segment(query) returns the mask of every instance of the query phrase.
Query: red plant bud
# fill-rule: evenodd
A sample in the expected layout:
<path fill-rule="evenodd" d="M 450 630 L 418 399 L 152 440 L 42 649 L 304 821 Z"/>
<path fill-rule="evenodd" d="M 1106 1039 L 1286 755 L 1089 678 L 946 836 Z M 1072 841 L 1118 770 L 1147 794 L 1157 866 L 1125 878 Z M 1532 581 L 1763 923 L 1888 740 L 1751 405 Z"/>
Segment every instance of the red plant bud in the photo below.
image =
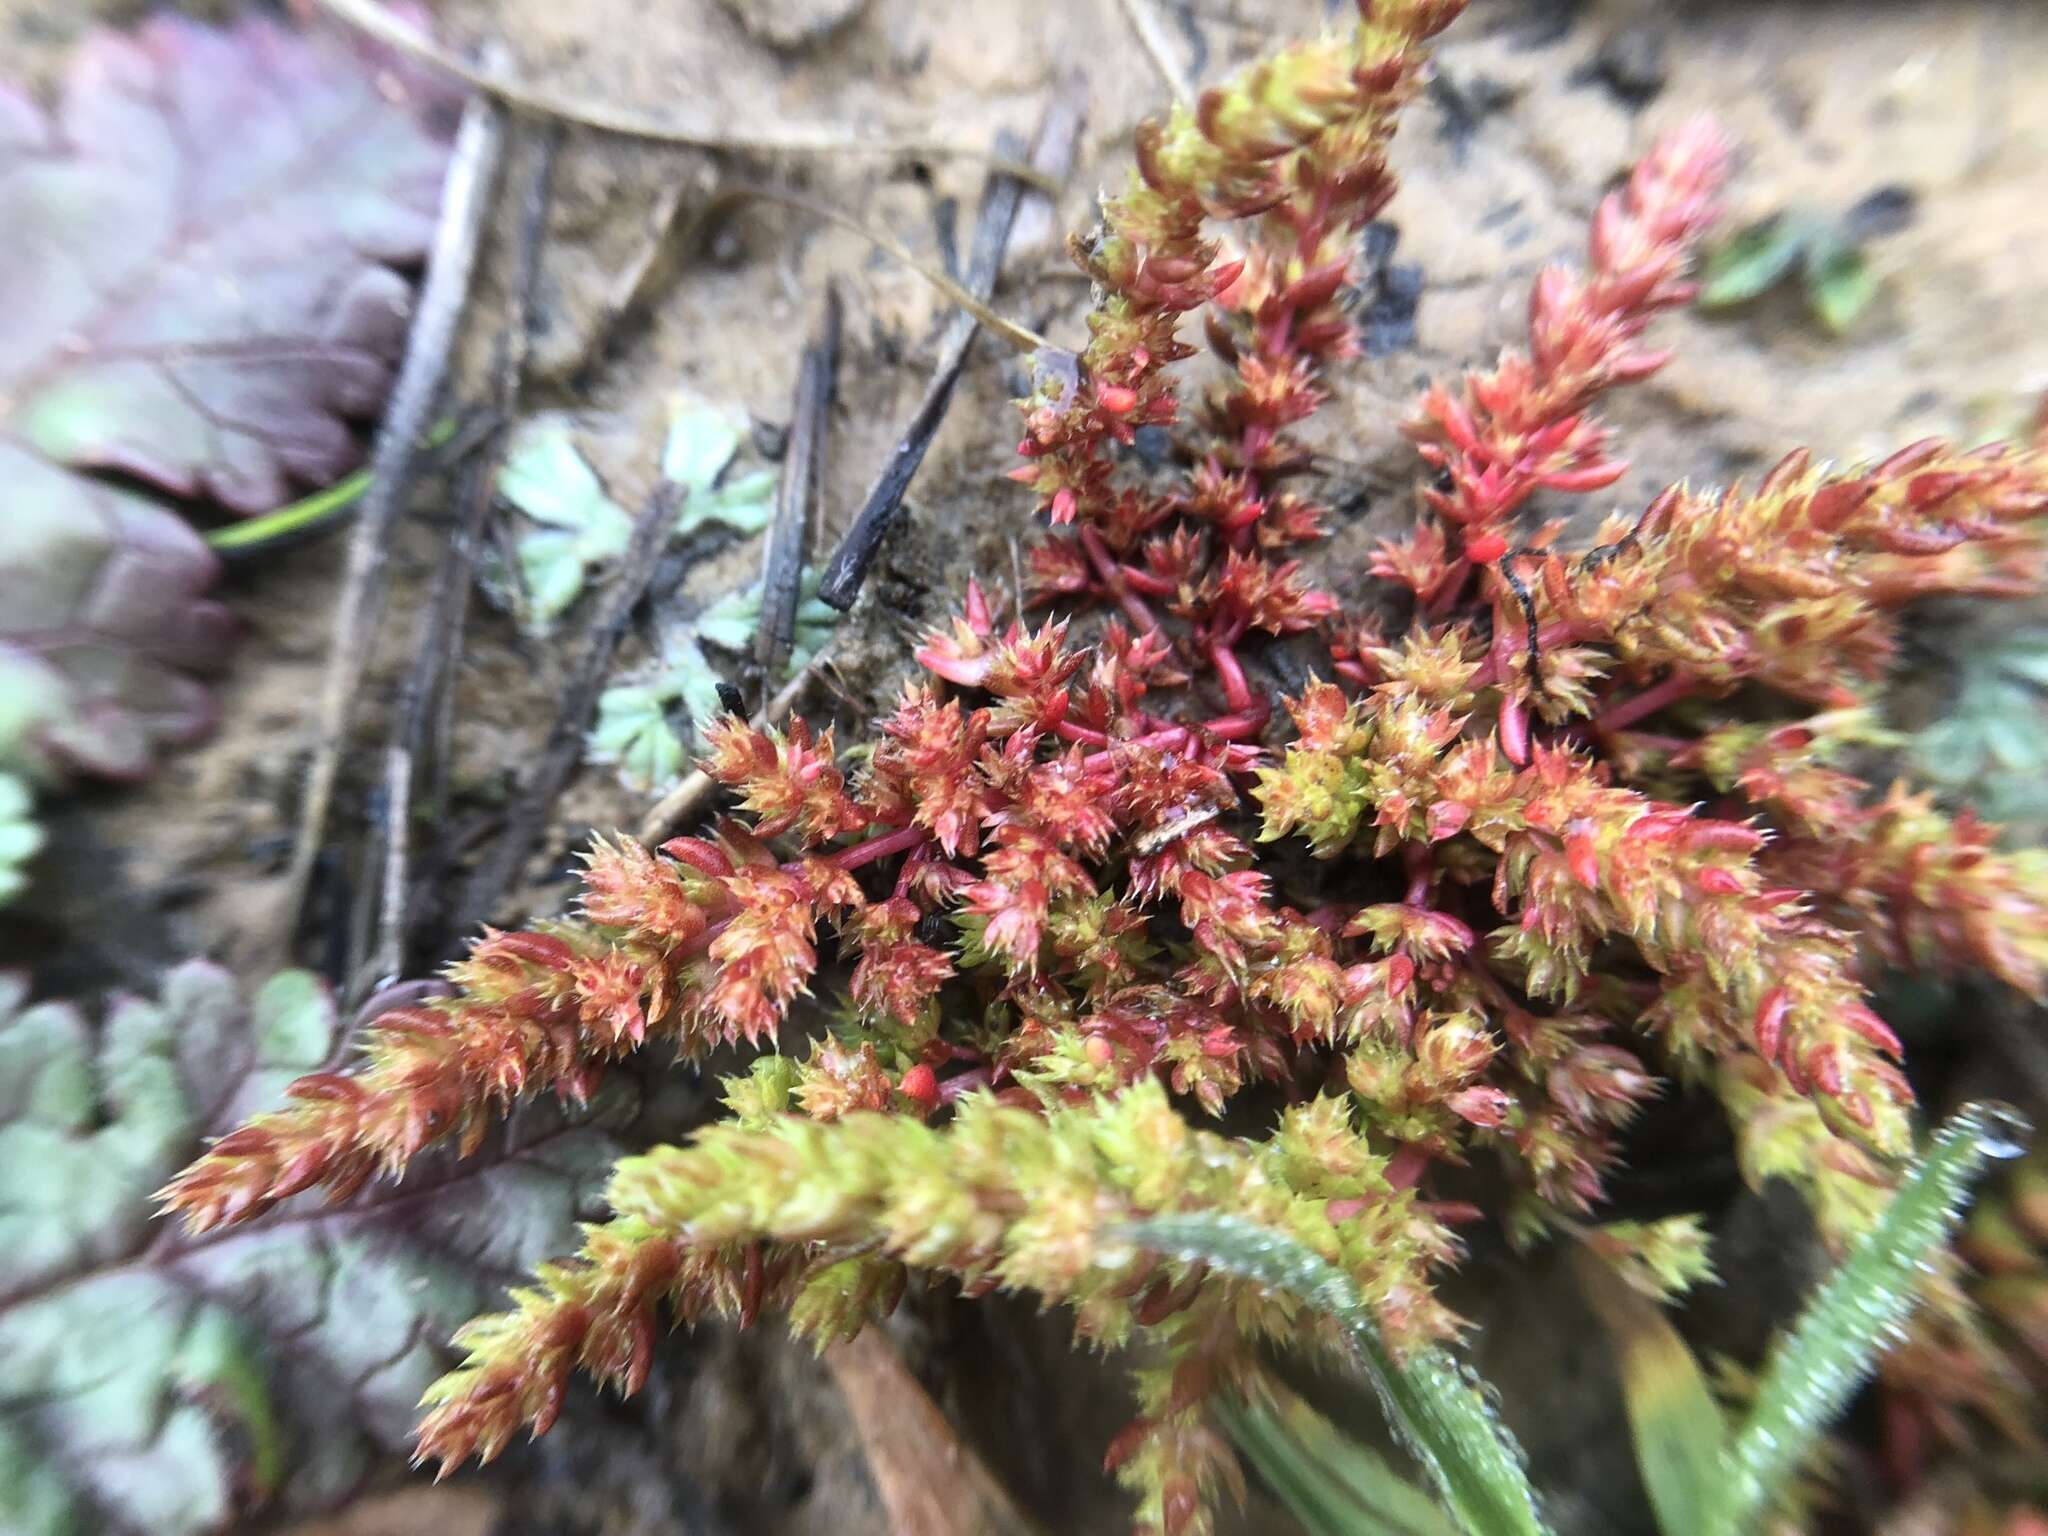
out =
<path fill-rule="evenodd" d="M 1551 489 L 1572 493 L 1580 493 L 1603 489 L 1616 483 L 1626 473 L 1628 466 L 1626 461 L 1604 459 L 1577 469 L 1543 475 L 1539 479 L 1539 483 Z"/>
<path fill-rule="evenodd" d="M 1971 482 L 1971 475 L 1954 472 L 1932 472 L 1913 476 L 1907 483 L 1906 500 L 1917 511 L 1927 511 L 1948 499 Z"/>
<path fill-rule="evenodd" d="M 1694 882 L 1702 892 L 1715 895 L 1738 895 L 1742 889 L 1741 880 L 1731 871 L 1718 866 L 1709 866 L 1699 872 Z"/>
<path fill-rule="evenodd" d="M 1805 473 L 1811 463 L 1810 451 L 1803 449 L 1796 449 L 1779 461 L 1766 475 L 1759 488 L 1759 499 L 1777 495 Z"/>
<path fill-rule="evenodd" d="M 703 839 L 692 837 L 678 837 L 662 843 L 661 851 L 677 861 L 708 875 L 726 877 L 734 874 L 734 866 L 721 848 Z"/>
<path fill-rule="evenodd" d="M 1839 1054 L 1828 1042 L 1817 1043 L 1807 1054 L 1804 1063 L 1808 1075 L 1816 1087 L 1831 1097 L 1839 1096 L 1844 1090 L 1844 1078 Z"/>
<path fill-rule="evenodd" d="M 1497 1128 L 1505 1123 L 1513 1103 L 1509 1095 L 1500 1089 L 1484 1086 L 1474 1086 L 1457 1091 L 1445 1101 L 1446 1107 L 1468 1123 L 1484 1129 Z"/>
<path fill-rule="evenodd" d="M 1871 479 L 1861 479 L 1827 484 L 1814 493 L 1807 506 L 1806 519 L 1816 528 L 1824 532 L 1836 532 L 1869 498 L 1876 487 Z"/>
<path fill-rule="evenodd" d="M 1430 806 L 1427 815 L 1428 838 L 1432 843 L 1443 841 L 1457 834 L 1470 820 L 1472 813 L 1470 806 L 1454 801 L 1440 801 Z"/>
<path fill-rule="evenodd" d="M 994 626 L 993 618 L 986 598 L 977 581 L 970 577 L 967 586 L 964 608 L 966 625 L 974 634 L 985 637 L 992 634 Z"/>
<path fill-rule="evenodd" d="M 1526 767 L 1531 759 L 1530 726 L 1525 702 L 1518 694 L 1503 698 L 1499 711 L 1498 730 L 1503 753 L 1515 767 Z"/>
<path fill-rule="evenodd" d="M 1280 296 L 1282 304 L 1298 309 L 1311 309 L 1328 302 L 1344 284 L 1349 272 L 1349 261 L 1341 259 L 1305 274 L 1287 287 Z"/>
<path fill-rule="evenodd" d="M 1926 438 L 1900 449 L 1880 464 L 1873 473 L 1874 478 L 1880 480 L 1896 479 L 1911 473 L 1940 455 L 1946 446 L 1939 438 Z"/>
<path fill-rule="evenodd" d="M 1128 387 L 1110 384 L 1099 384 L 1096 388 L 1097 402 L 1103 410 L 1118 416 L 1128 415 L 1137 405 L 1137 393 Z"/>
<path fill-rule="evenodd" d="M 1506 537 L 1496 531 L 1466 538 L 1464 549 L 1466 558 L 1478 565 L 1492 564 L 1506 554 L 1510 546 Z"/>
<path fill-rule="evenodd" d="M 1127 1425 L 1113 1437 L 1105 1453 L 1103 1471 L 1113 1473 L 1131 1458 L 1151 1435 L 1155 1427 L 1149 1419 L 1140 1417 Z"/>
<path fill-rule="evenodd" d="M 565 969 L 574 962 L 575 953 L 566 942 L 555 936 L 522 931 L 491 934 L 474 948 L 473 954 L 480 958 L 503 954 L 544 969 L 555 970 Z"/>
<path fill-rule="evenodd" d="M 1056 525 L 1064 525 L 1074 521 L 1078 505 L 1075 493 L 1070 487 L 1061 487 L 1053 496 L 1050 511 L 1051 521 Z"/>
<path fill-rule="evenodd" d="M 1600 865 L 1595 830 L 1590 822 L 1575 820 L 1566 828 L 1565 847 L 1568 866 L 1574 879 L 1588 888 L 1598 887 L 1600 873 Z"/>
<path fill-rule="evenodd" d="M 933 1068 L 929 1064 L 919 1063 L 904 1073 L 899 1085 L 899 1091 L 918 1104 L 928 1113 L 940 1103 L 940 1088 Z"/>
<path fill-rule="evenodd" d="M 1767 1060 L 1778 1061 L 1782 1047 L 1785 1023 L 1791 1000 L 1788 991 L 1783 986 L 1772 988 L 1763 995 L 1757 1006 L 1754 1023 L 1754 1037 L 1759 1054 Z"/>
<path fill-rule="evenodd" d="M 1842 1020 L 1845 1026 L 1867 1042 L 1895 1059 L 1903 1059 L 1902 1043 L 1894 1031 L 1866 1005 L 1856 1004 L 1844 1010 Z"/>

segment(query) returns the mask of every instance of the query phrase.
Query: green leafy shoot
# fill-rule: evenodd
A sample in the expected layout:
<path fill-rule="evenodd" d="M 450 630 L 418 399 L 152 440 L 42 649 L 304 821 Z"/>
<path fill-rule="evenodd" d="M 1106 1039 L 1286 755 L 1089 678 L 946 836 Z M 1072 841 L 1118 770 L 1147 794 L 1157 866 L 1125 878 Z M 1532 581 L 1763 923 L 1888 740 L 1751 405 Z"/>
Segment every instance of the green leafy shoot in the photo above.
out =
<path fill-rule="evenodd" d="M 743 653 L 750 650 L 759 624 L 762 598 L 759 583 L 729 594 L 707 608 L 697 620 L 696 633 L 700 640 L 726 650 Z M 817 598 L 818 572 L 806 570 L 800 588 L 802 596 L 796 615 L 795 642 L 785 670 L 793 677 L 829 639 L 842 615 Z"/>
<path fill-rule="evenodd" d="M 1697 303 L 1707 310 L 1725 309 L 1747 303 L 1770 291 L 1794 272 L 1814 234 L 1813 220 L 1798 215 L 1780 214 L 1750 225 L 1712 246 L 1703 257 Z"/>
<path fill-rule="evenodd" d="M 1975 805 L 1988 820 L 2024 827 L 2048 822 L 2048 684 L 2048 627 L 2007 627 L 1979 637 L 1963 651 L 1953 705 L 1944 716 L 1914 735 L 1910 750 L 1917 774 Z"/>
<path fill-rule="evenodd" d="M 662 476 L 686 492 L 675 531 L 681 537 L 713 523 L 722 524 L 743 535 L 761 532 L 772 518 L 776 476 L 774 470 L 762 469 L 732 476 L 721 485 L 718 481 L 735 456 L 741 441 L 740 425 L 728 412 L 686 399 L 675 403 L 662 458 Z"/>
<path fill-rule="evenodd" d="M 1458 1525 L 1472 1536 L 1534 1536 L 1545 1531 L 1519 1449 L 1469 1372 L 1442 1351 L 1422 1351 L 1398 1361 L 1385 1346 L 1373 1317 L 1349 1276 L 1291 1237 L 1228 1215 L 1196 1213 L 1153 1218 L 1128 1229 L 1130 1240 L 1188 1263 L 1200 1262 L 1295 1298 L 1346 1327 L 1394 1431 L 1427 1473 Z"/>
<path fill-rule="evenodd" d="M 0 773 L 0 906 L 4 906 L 23 891 L 27 884 L 26 865 L 43 844 L 43 834 L 35 818 L 32 792 L 25 781 L 12 774 Z"/>
<path fill-rule="evenodd" d="M 230 559 L 249 556 L 288 546 L 338 523 L 356 506 L 369 486 L 371 473 L 366 466 L 322 489 L 269 513 L 208 532 L 205 536 L 209 548 Z M 457 424 L 453 418 L 443 418 L 424 436 L 423 448 L 439 448 L 454 435 Z"/>
<path fill-rule="evenodd" d="M 1584 1290 L 1606 1332 L 1615 1357 L 1638 1466 L 1661 1530 L 1673 1536 L 1702 1530 L 1727 1443 L 1728 1428 L 1695 1356 L 1655 1302 L 1608 1262 L 1583 1249 L 1576 1256 Z"/>
<path fill-rule="evenodd" d="M 1806 251 L 1802 282 L 1809 307 L 1831 333 L 1843 335 L 1878 293 L 1878 280 L 1863 249 L 1828 231 L 1814 240 Z"/>
<path fill-rule="evenodd" d="M 1753 1528 L 1776 1491 L 1797 1471 L 1829 1424 L 1837 1417 L 1911 1312 L 1928 1258 L 1958 1222 L 1971 1185 L 1990 1159 L 2018 1156 L 2023 1150 L 2024 1122 L 2002 1105 L 1967 1105 L 1940 1128 L 1923 1158 L 1912 1169 L 1877 1225 L 1830 1277 L 1793 1326 L 1771 1349 L 1751 1411 L 1731 1442 L 1706 1518 L 1694 1528 L 1713 1536 L 1739 1536 Z"/>
<path fill-rule="evenodd" d="M 651 672 L 628 678 L 606 690 L 600 697 L 596 723 L 587 740 L 586 756 L 590 762 L 615 766 L 619 780 L 628 789 L 640 794 L 657 794 L 679 781 L 687 768 L 690 740 L 702 741 L 701 727 L 725 710 L 717 692 L 720 677 L 690 634 L 675 636 L 667 654 Z M 686 719 L 681 730 L 674 721 L 673 712 L 680 705 Z"/>
<path fill-rule="evenodd" d="M 1418 1489 L 1375 1452 L 1350 1438 L 1306 1403 L 1290 1394 L 1278 1394 L 1272 1404 L 1223 1399 L 1218 1413 L 1223 1425 L 1271 1490 L 1312 1536 L 1458 1536 L 1457 1530 L 1429 1495 Z"/>
<path fill-rule="evenodd" d="M 630 540 L 633 519 L 606 492 L 598 475 L 575 445 L 568 423 L 560 417 L 547 416 L 530 419 L 515 434 L 498 477 L 499 494 L 537 526 L 520 533 L 515 544 L 532 627 L 541 634 L 579 597 L 591 567 L 622 557 Z"/>
<path fill-rule="evenodd" d="M 1808 309 L 1834 335 L 1843 335 L 1876 296 L 1879 285 L 1854 220 L 1788 211 L 1752 224 L 1709 249 L 1702 264 L 1699 305 L 1706 310 L 1724 310 L 1747 304 L 1798 275 Z"/>

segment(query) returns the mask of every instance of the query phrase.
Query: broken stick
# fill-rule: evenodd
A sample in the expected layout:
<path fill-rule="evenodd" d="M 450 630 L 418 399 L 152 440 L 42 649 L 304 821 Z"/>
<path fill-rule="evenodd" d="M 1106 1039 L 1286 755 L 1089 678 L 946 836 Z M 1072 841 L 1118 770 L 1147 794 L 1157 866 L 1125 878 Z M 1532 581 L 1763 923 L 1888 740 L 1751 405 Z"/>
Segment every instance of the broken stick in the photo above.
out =
<path fill-rule="evenodd" d="M 855 518 L 828 563 L 819 587 L 819 598 L 842 611 L 850 608 L 886 535 L 893 528 L 906 493 L 946 413 L 979 328 L 972 314 L 955 315 L 942 341 L 939 363 L 923 396 Z M 977 299 L 985 301 L 994 290 L 1002 259 L 1026 191 L 1017 181 L 1005 175 L 992 176 L 977 221 L 966 286 Z M 1030 157 L 1031 165 L 1049 177 L 1063 177 L 1073 161 L 1085 107 L 1085 95 L 1065 84 L 1056 91 L 1040 123 Z"/>

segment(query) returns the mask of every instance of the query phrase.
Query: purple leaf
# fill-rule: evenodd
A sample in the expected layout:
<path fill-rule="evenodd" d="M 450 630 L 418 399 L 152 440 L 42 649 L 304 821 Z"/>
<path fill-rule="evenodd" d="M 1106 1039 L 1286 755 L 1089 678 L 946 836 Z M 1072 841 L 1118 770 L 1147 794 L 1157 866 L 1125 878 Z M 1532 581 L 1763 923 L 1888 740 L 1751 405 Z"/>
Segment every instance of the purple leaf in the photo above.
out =
<path fill-rule="evenodd" d="M 151 1222 L 153 1191 L 211 1137 L 278 1101 L 289 1080 L 338 1056 L 344 1030 L 323 984 L 306 972 L 281 973 L 245 1002 L 219 967 L 195 961 L 167 971 L 154 997 L 113 997 L 97 1027 L 70 1001 L 29 1006 L 23 979 L 0 972 L 0 1531 L 105 1531 L 111 1536 L 210 1536 L 241 1521 L 306 1514 L 346 1502 L 385 1459 L 407 1447 L 419 1393 L 450 1364 L 448 1335 L 543 1258 L 570 1246 L 613 1161 L 699 1110 L 701 1094 L 682 1074 L 615 1075 L 584 1110 L 536 1103 L 496 1130 L 472 1159 L 423 1158 L 399 1184 L 377 1184 L 339 1206 L 305 1196 L 259 1223 L 196 1237 Z"/>
<path fill-rule="evenodd" d="M 224 610 L 201 598 L 216 574 L 213 558 L 184 522 L 120 480 L 254 514 L 282 503 L 297 484 L 324 484 L 351 468 L 360 453 L 351 425 L 379 411 L 405 334 L 410 287 L 401 269 L 421 261 L 433 231 L 447 135 L 428 121 L 448 104 L 387 56 L 255 18 L 224 31 L 165 16 L 126 35 L 97 33 L 78 49 L 54 113 L 0 87 L 0 261 L 8 296 L 0 311 L 0 479 L 9 490 L 0 530 L 0 763 L 44 778 L 72 766 L 119 777 L 147 774 L 159 747 L 191 739 L 211 721 L 211 698 L 193 676 L 221 663 L 231 628 Z"/>

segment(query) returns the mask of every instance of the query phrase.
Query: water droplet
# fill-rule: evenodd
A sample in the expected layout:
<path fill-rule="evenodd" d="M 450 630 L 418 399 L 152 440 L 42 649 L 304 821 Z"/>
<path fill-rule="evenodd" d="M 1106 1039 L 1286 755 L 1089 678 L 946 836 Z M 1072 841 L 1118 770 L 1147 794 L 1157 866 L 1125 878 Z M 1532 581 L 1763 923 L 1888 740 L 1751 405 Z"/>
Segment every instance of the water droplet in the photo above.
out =
<path fill-rule="evenodd" d="M 1985 1155 L 1994 1159 L 2009 1160 L 2024 1156 L 2035 1129 L 2028 1117 L 2016 1107 L 2001 1101 L 1987 1101 L 1972 1106 L 1971 1111 L 1981 1127 L 1981 1144 Z"/>

